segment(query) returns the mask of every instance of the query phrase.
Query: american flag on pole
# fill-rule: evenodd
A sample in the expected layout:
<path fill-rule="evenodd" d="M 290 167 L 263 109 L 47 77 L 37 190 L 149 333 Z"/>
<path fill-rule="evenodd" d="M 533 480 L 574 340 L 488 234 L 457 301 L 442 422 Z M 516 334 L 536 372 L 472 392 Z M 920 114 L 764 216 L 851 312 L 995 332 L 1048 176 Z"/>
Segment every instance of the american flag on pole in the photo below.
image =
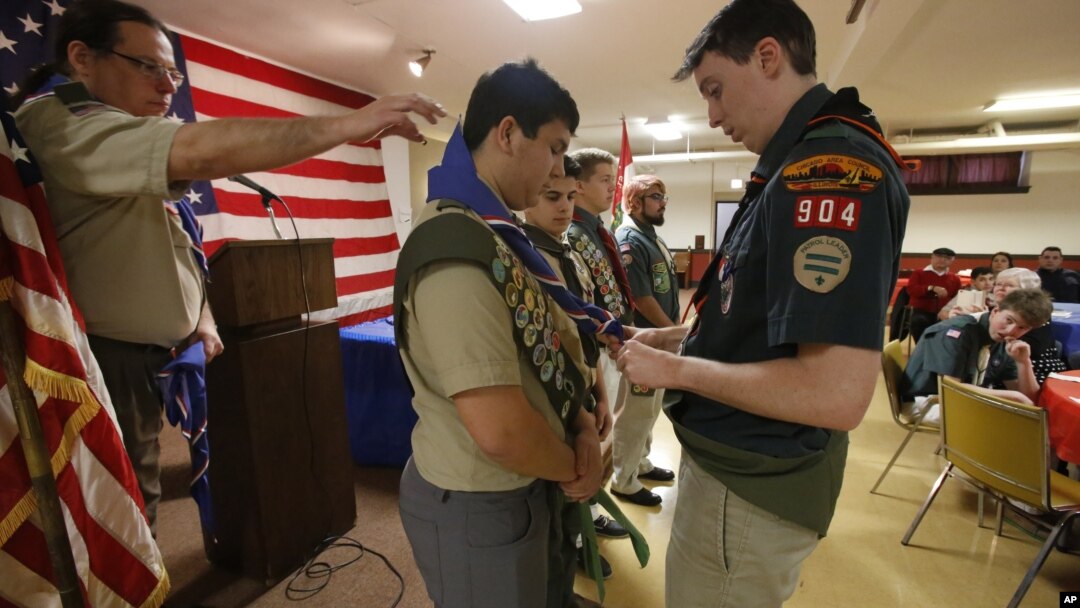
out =
<path fill-rule="evenodd" d="M 622 223 L 623 219 L 622 201 L 625 182 L 634 177 L 633 163 L 626 125 L 625 118 L 622 118 L 622 138 L 616 174 L 616 183 L 612 206 L 612 231 L 617 230 Z"/>
<path fill-rule="evenodd" d="M 342 327 L 391 315 L 394 274 L 399 244 L 387 190 L 379 141 L 344 145 L 301 163 L 268 172 L 249 174 L 251 178 L 287 201 L 294 215 L 301 238 L 333 237 L 338 308 L 313 314 L 313 320 L 338 319 Z M 177 65 L 189 76 L 175 98 L 170 116 L 187 121 L 234 117 L 285 117 L 338 114 L 367 105 L 374 98 L 186 35 L 176 40 Z M 204 249 L 209 256 L 227 240 L 275 238 L 260 195 L 225 179 L 195 184 L 188 197 L 205 230 Z M 284 238 L 296 237 L 279 205 L 274 208 Z"/>
<path fill-rule="evenodd" d="M 115 416 L 77 312 L 69 296 L 40 177 L 10 115 L 3 112 L 0 148 L 0 299 L 10 302 L 20 322 L 25 346 L 25 380 L 34 395 L 70 541 L 84 603 L 89 606 L 160 606 L 169 590 L 169 579 L 145 517 L 142 497 L 115 424 Z M 60 606 L 60 602 L 24 454 L 5 373 L 0 371 L 0 606 Z"/>

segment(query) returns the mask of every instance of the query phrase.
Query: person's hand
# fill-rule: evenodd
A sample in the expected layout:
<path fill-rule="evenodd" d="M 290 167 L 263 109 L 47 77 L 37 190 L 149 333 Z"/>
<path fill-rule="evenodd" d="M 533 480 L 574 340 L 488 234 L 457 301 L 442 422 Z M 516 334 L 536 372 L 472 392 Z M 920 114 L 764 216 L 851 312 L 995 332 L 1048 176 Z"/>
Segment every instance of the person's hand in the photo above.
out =
<path fill-rule="evenodd" d="M 201 321 L 195 332 L 194 337 L 191 343 L 198 341 L 202 342 L 207 365 L 224 351 L 224 345 L 218 333 L 216 325 L 212 321 L 208 322 Z"/>
<path fill-rule="evenodd" d="M 575 436 L 574 446 L 575 456 L 575 470 L 577 477 L 572 481 L 560 483 L 560 487 L 569 500 L 576 502 L 585 502 L 595 495 L 602 485 L 602 463 L 599 440 L 595 432 L 586 431 Z"/>
<path fill-rule="evenodd" d="M 931 290 L 935 297 L 941 298 L 946 296 L 948 292 L 944 287 L 938 286 L 931 286 Z"/>
<path fill-rule="evenodd" d="M 953 306 L 948 312 L 948 318 L 952 318 L 960 315 L 967 314 L 967 311 L 963 307 L 957 306 Z"/>
<path fill-rule="evenodd" d="M 409 115 L 414 113 L 424 117 L 430 124 L 435 124 L 439 118 L 447 115 L 443 106 L 433 99 L 418 93 L 384 96 L 349 114 L 344 118 L 351 122 L 350 127 L 357 134 L 351 138 L 359 143 L 396 135 L 412 141 L 426 143 L 425 139 Z"/>
<path fill-rule="evenodd" d="M 596 407 L 594 413 L 596 424 L 596 428 L 599 440 L 604 442 L 611 430 L 613 425 L 613 419 L 611 415 L 607 398 L 597 399 Z M 599 381 L 603 381 L 602 377 Z"/>
<path fill-rule="evenodd" d="M 1007 338 L 1005 342 L 1005 349 L 1008 355 L 1018 363 L 1025 364 L 1030 364 L 1030 358 L 1031 354 L 1030 345 L 1025 341 L 1014 338 Z"/>
<path fill-rule="evenodd" d="M 678 364 L 678 356 L 671 353 L 651 347 L 637 340 L 633 340 L 624 344 L 618 353 L 617 366 L 629 383 L 643 385 L 653 388 L 672 388 L 672 380 Z"/>

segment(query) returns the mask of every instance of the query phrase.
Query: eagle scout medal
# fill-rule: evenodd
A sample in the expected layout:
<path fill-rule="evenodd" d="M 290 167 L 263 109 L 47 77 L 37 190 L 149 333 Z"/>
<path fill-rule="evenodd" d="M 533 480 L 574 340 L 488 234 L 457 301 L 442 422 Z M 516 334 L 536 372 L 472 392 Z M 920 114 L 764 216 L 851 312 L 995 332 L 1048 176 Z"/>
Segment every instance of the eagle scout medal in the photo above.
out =
<path fill-rule="evenodd" d="M 834 237 L 823 235 L 809 239 L 799 246 L 794 253 L 794 275 L 799 284 L 815 293 L 828 293 L 844 281 L 849 273 L 852 258 L 850 250 L 844 241 Z"/>

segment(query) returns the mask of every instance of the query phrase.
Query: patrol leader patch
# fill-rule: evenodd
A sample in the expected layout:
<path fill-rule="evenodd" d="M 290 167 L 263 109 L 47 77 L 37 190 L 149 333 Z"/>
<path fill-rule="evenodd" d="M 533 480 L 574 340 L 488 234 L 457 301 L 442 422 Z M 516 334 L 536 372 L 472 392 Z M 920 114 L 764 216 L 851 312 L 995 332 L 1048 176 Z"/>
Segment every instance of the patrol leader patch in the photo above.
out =
<path fill-rule="evenodd" d="M 799 284 L 815 293 L 828 293 L 843 282 L 849 274 L 852 257 L 850 250 L 843 241 L 834 237 L 822 235 L 808 239 L 797 248 L 794 257 L 794 275 Z"/>
<path fill-rule="evenodd" d="M 787 189 L 796 192 L 819 191 L 838 191 L 869 192 L 875 189 L 883 178 L 883 172 L 879 167 L 858 158 L 842 155 L 816 155 L 790 164 L 783 169 L 782 178 Z"/>

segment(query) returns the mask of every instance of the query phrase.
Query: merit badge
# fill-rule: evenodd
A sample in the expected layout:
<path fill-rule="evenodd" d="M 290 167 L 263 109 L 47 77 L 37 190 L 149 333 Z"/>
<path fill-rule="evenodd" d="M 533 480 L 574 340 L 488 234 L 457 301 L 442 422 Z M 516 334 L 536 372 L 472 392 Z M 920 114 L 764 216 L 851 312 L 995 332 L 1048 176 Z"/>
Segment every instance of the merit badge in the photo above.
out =
<path fill-rule="evenodd" d="M 508 305 L 512 307 L 517 305 L 518 301 L 519 293 L 518 289 L 515 285 L 511 283 L 506 285 L 505 292 L 505 298 Z"/>
<path fill-rule="evenodd" d="M 537 367 L 541 366 L 545 359 L 547 351 L 543 344 L 537 344 L 533 351 L 532 361 Z"/>
<path fill-rule="evenodd" d="M 498 239 L 495 239 L 496 243 L 496 250 L 498 258 L 506 267 L 512 264 L 512 258 L 506 245 Z"/>
<path fill-rule="evenodd" d="M 574 382 L 571 381 L 569 377 L 565 377 L 564 387 L 567 393 L 572 397 L 575 395 L 576 389 Z"/>
<path fill-rule="evenodd" d="M 624 266 L 629 266 L 633 263 L 633 258 L 631 254 L 627 253 L 623 253 L 621 257 Z"/>
<path fill-rule="evenodd" d="M 568 399 L 563 405 L 560 418 L 566 419 L 570 409 L 571 403 Z"/>
<path fill-rule="evenodd" d="M 565 358 L 563 353 L 559 352 L 557 355 L 557 364 L 560 371 L 565 370 Z"/>
<path fill-rule="evenodd" d="M 601 294 L 607 295 L 610 291 L 610 287 L 607 285 L 601 285 L 599 290 Z"/>
<path fill-rule="evenodd" d="M 562 387 L 564 383 L 563 371 L 555 371 L 555 383 L 557 387 Z M 548 361 L 545 366 L 551 364 Z"/>
<path fill-rule="evenodd" d="M 549 328 L 544 331 L 544 344 L 546 348 L 551 349 L 553 345 L 552 337 L 553 335 L 553 329 Z"/>
<path fill-rule="evenodd" d="M 506 268 L 505 264 L 498 259 L 492 261 L 492 271 L 495 278 L 499 283 L 504 283 L 506 278 Z"/>
<path fill-rule="evenodd" d="M 551 338 L 552 345 L 550 346 L 555 350 L 559 350 L 561 345 L 561 340 L 557 332 L 553 332 Z"/>
<path fill-rule="evenodd" d="M 546 311 L 546 294 L 540 291 L 537 298 L 537 310 L 543 313 Z"/>
<path fill-rule="evenodd" d="M 544 314 L 539 310 L 535 310 L 533 313 L 533 323 L 537 326 L 538 330 L 545 327 L 544 318 Z M 550 317 L 549 319 L 548 326 L 550 326 Z"/>
<path fill-rule="evenodd" d="M 524 328 L 528 324 L 530 315 L 528 311 L 524 305 L 518 305 L 515 316 L 515 324 L 520 328 Z"/>
<path fill-rule="evenodd" d="M 579 252 L 581 252 L 585 250 L 585 244 L 583 240 L 577 240 L 575 243 L 575 249 Z"/>
<path fill-rule="evenodd" d="M 830 154 L 813 156 L 790 164 L 783 169 L 782 175 L 785 186 L 789 191 L 801 192 L 830 190 L 835 191 L 869 192 L 875 189 L 884 176 L 880 168 L 868 162 L 851 156 Z"/>
<path fill-rule="evenodd" d="M 524 276 L 520 268 L 517 264 L 516 258 L 514 261 L 515 265 L 512 269 L 513 282 L 518 289 L 523 288 L 524 284 Z"/>
<path fill-rule="evenodd" d="M 554 364 L 550 361 L 545 361 L 541 367 L 540 374 L 543 382 L 548 382 L 551 378 L 554 372 Z"/>
<path fill-rule="evenodd" d="M 527 347 L 531 347 L 535 345 L 538 335 L 538 333 L 535 326 L 529 325 L 525 327 L 524 336 L 524 342 Z"/>
<path fill-rule="evenodd" d="M 794 274 L 797 281 L 804 287 L 816 293 L 828 293 L 845 280 L 849 272 L 851 264 L 851 251 L 842 240 L 828 236 L 818 236 L 807 240 L 796 249 L 794 256 Z"/>
<path fill-rule="evenodd" d="M 525 289 L 523 292 L 524 301 L 524 305 L 531 311 L 536 308 L 536 297 L 534 293 L 531 289 Z"/>

